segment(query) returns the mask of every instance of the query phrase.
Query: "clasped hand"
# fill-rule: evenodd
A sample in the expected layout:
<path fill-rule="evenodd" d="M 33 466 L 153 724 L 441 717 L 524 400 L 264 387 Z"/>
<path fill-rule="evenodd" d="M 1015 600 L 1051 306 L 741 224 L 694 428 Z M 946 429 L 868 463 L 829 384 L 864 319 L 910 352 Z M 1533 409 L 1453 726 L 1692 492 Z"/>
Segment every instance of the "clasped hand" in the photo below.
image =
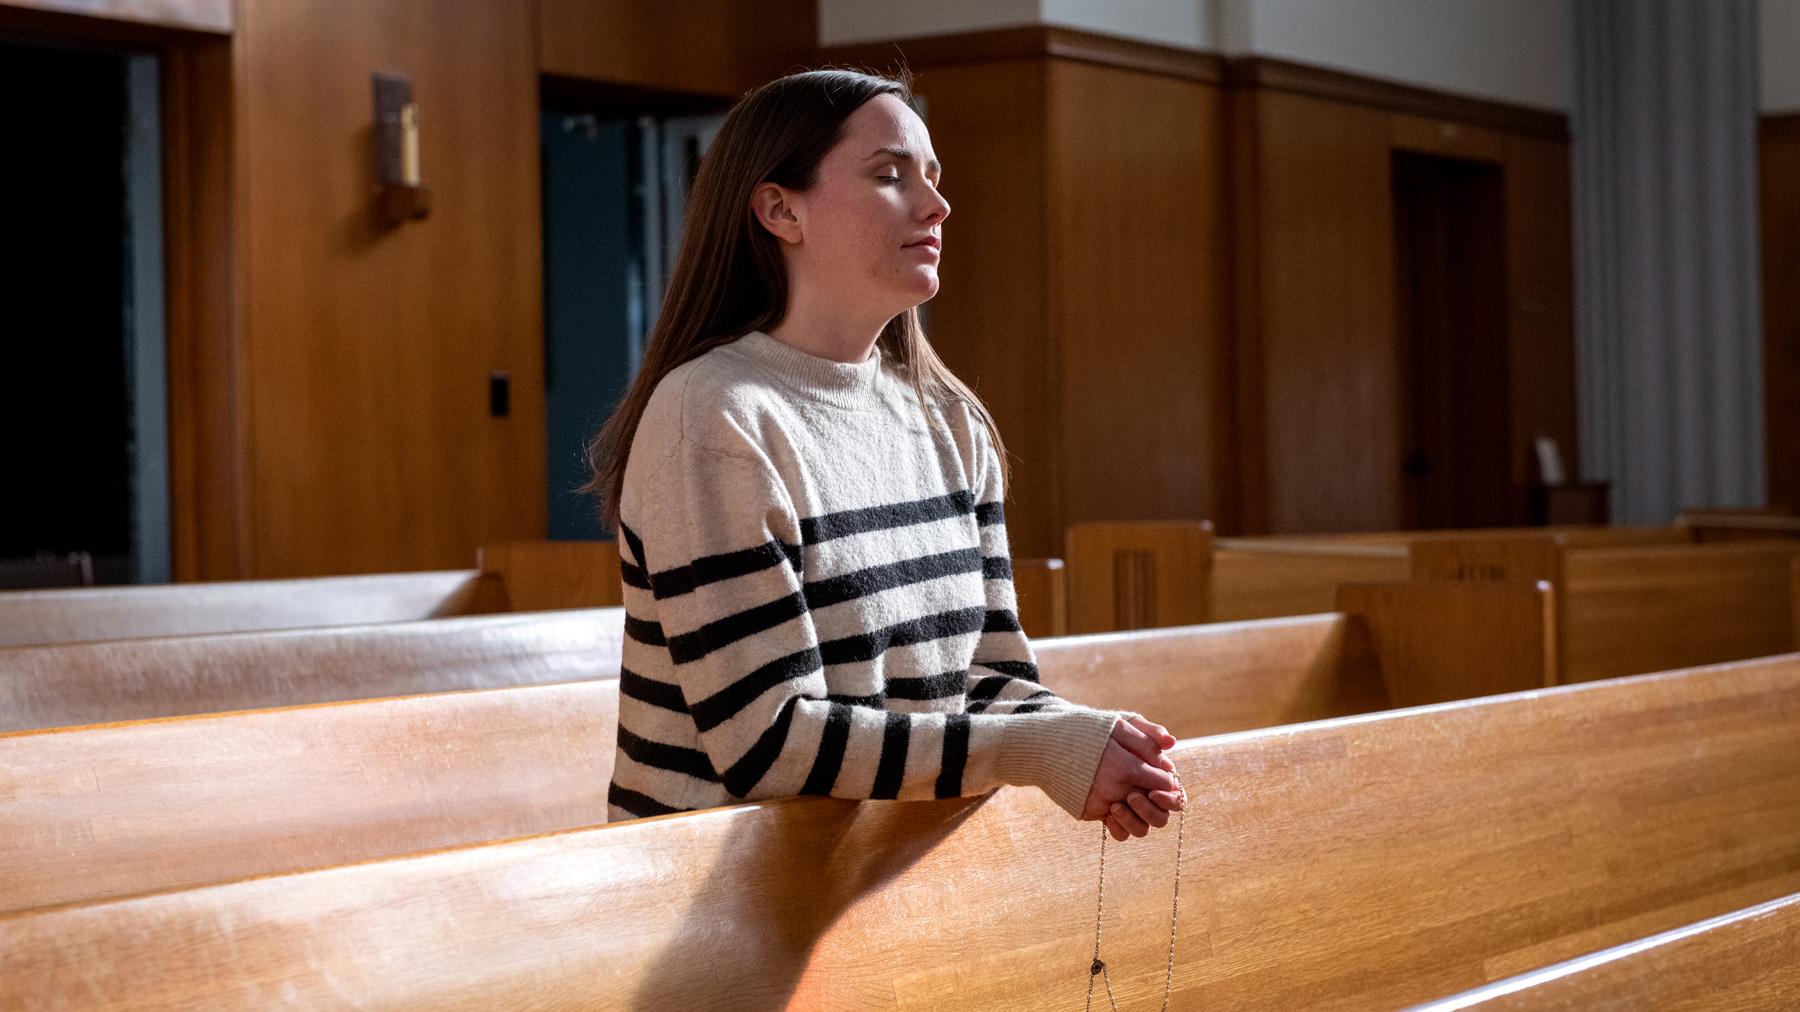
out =
<path fill-rule="evenodd" d="M 1122 841 L 1128 836 L 1145 837 L 1151 828 L 1166 827 L 1171 812 L 1183 810 L 1186 800 L 1172 762 L 1165 754 L 1177 741 L 1165 728 L 1133 712 L 1117 721 L 1103 754 L 1083 812 L 1083 820 L 1102 820 L 1115 840 Z"/>

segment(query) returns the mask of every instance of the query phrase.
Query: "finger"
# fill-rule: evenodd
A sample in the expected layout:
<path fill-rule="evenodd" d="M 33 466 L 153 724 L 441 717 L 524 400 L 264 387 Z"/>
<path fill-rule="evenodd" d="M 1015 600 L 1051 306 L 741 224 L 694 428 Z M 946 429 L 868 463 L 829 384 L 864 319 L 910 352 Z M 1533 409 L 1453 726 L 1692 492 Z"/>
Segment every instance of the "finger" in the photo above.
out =
<path fill-rule="evenodd" d="M 1169 816 L 1168 812 L 1153 804 L 1147 796 L 1140 792 L 1134 792 L 1128 799 L 1128 803 L 1134 812 L 1147 823 L 1154 828 L 1164 828 L 1168 824 Z"/>
<path fill-rule="evenodd" d="M 1164 727 L 1139 715 L 1134 714 L 1131 718 L 1131 722 L 1154 741 L 1163 749 L 1173 748 L 1179 741 Z"/>
<path fill-rule="evenodd" d="M 1130 786 L 1146 791 L 1177 791 L 1180 783 L 1171 772 L 1148 765 L 1138 765 L 1129 775 Z"/>
<path fill-rule="evenodd" d="M 1172 812 L 1185 810 L 1185 799 L 1179 791 L 1149 791 L 1146 797 L 1163 810 Z"/>
<path fill-rule="evenodd" d="M 1104 819 L 1104 824 L 1108 832 L 1116 841 L 1122 842 L 1126 839 L 1128 834 L 1122 827 L 1118 825 L 1117 821 L 1109 814 Z"/>
<path fill-rule="evenodd" d="M 1113 737 L 1138 759 L 1152 765 L 1161 765 L 1161 748 L 1147 735 L 1128 719 L 1119 721 L 1115 725 Z"/>
<path fill-rule="evenodd" d="M 1149 825 L 1125 804 L 1121 803 L 1115 805 L 1112 811 L 1113 818 L 1132 835 L 1138 837 L 1145 837 L 1149 831 Z"/>

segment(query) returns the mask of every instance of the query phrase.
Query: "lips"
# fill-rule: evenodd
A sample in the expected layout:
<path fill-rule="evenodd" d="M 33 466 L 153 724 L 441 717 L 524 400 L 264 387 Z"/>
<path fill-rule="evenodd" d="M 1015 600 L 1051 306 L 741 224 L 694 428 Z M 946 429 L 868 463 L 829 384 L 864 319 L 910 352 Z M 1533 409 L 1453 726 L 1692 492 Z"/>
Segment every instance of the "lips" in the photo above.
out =
<path fill-rule="evenodd" d="M 935 236 L 928 236 L 914 242 L 907 244 L 906 248 L 910 248 L 918 246 L 928 246 L 935 250 L 941 251 L 941 240 Z"/>

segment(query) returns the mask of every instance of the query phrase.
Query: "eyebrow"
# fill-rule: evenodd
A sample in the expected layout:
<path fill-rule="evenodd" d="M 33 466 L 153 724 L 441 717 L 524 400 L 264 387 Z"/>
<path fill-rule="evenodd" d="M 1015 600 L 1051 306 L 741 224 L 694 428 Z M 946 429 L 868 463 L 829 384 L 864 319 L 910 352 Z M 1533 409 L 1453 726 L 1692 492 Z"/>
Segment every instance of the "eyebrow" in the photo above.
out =
<path fill-rule="evenodd" d="M 902 161 L 911 162 L 915 160 L 913 153 L 906 149 L 898 147 L 884 147 L 872 152 L 864 161 L 883 155 Z M 927 170 L 941 175 L 942 171 L 941 163 L 935 158 L 927 162 Z"/>

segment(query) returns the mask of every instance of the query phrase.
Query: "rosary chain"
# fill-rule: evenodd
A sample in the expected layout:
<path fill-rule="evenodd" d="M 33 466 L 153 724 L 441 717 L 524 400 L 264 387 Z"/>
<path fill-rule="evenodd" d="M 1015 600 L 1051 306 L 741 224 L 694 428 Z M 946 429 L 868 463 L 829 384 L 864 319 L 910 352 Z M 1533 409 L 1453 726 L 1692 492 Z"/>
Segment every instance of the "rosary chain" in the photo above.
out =
<path fill-rule="evenodd" d="M 1118 1012 L 1117 1002 L 1110 981 L 1110 970 L 1100 956 L 1102 921 L 1104 899 L 1106 838 L 1109 834 L 1102 823 L 1101 834 L 1100 863 L 1095 926 L 1095 942 L 1092 962 L 1090 966 L 1085 1008 L 1091 1012 L 1095 978 L 1099 977 L 1104 984 L 1109 1003 L 1114 1012 Z M 1169 940 L 1164 991 L 1161 1007 L 1162 1012 L 1167 1012 L 1172 992 L 1172 978 L 1176 944 L 1179 895 L 1186 812 L 1184 807 L 1177 815 L 1178 822 L 1174 886 L 1170 920 Z M 1185 801 L 1185 790 L 1182 794 Z"/>

